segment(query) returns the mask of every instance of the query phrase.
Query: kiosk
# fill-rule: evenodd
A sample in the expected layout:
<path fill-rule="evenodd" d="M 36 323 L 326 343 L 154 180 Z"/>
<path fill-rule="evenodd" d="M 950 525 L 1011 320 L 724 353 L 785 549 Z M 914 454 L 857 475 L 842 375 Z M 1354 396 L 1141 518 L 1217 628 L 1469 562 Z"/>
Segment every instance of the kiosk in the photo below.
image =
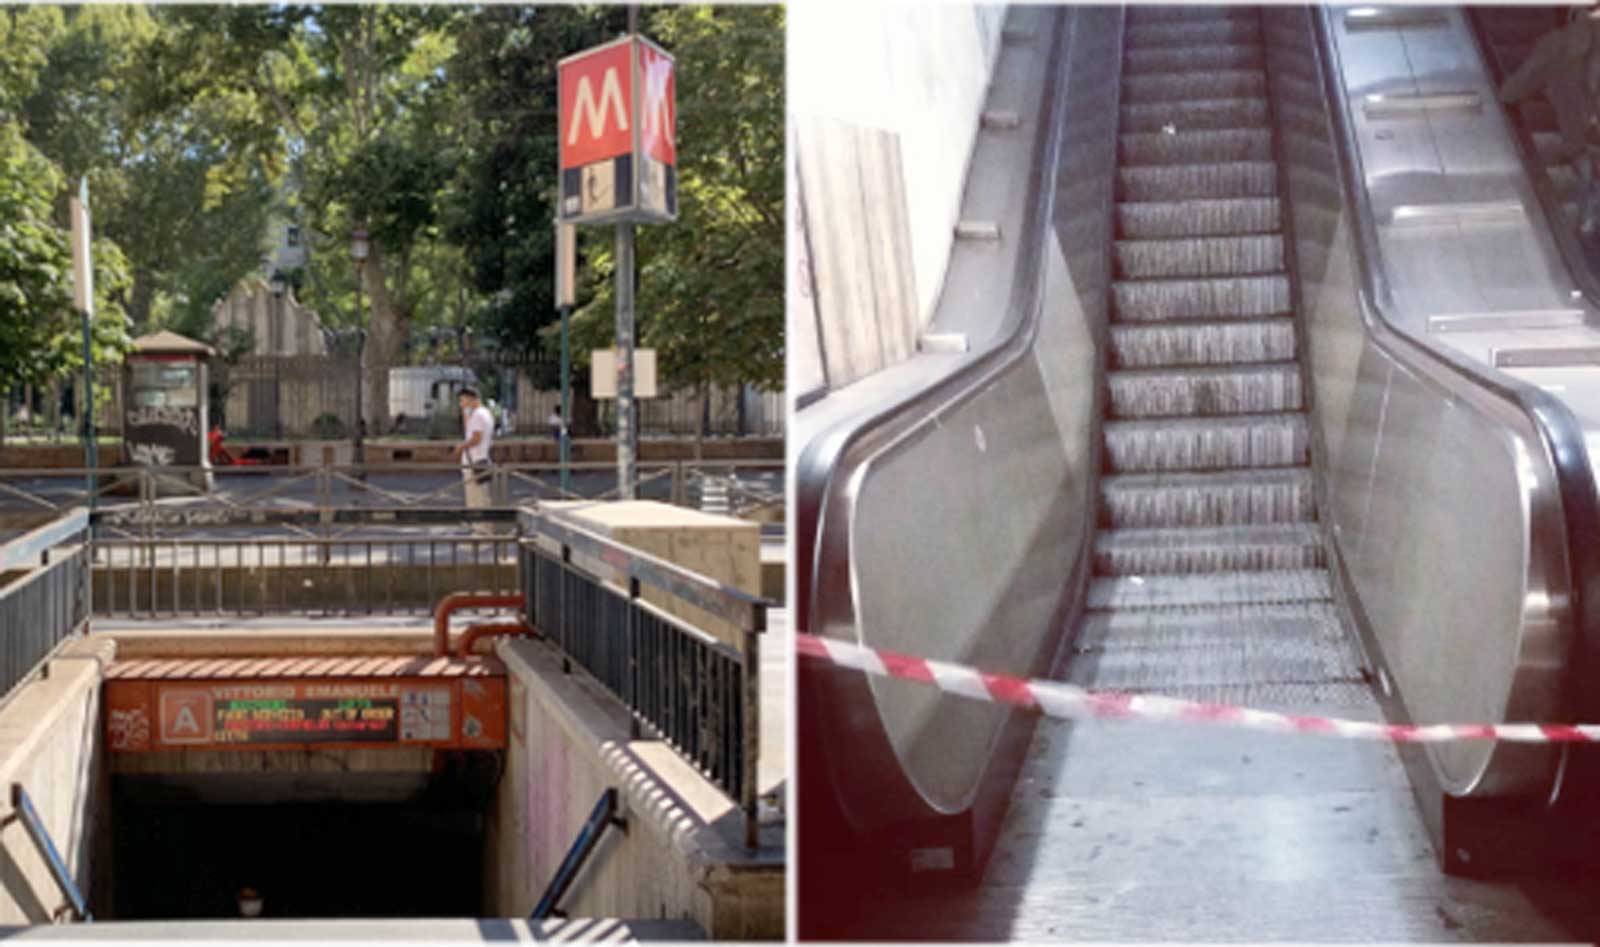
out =
<path fill-rule="evenodd" d="M 189 468 L 190 479 L 198 485 L 208 485 L 210 468 L 206 438 L 208 428 L 207 391 L 207 359 L 216 353 L 211 347 L 168 330 L 137 338 L 124 364 L 124 458 L 127 463 L 140 466 Z"/>

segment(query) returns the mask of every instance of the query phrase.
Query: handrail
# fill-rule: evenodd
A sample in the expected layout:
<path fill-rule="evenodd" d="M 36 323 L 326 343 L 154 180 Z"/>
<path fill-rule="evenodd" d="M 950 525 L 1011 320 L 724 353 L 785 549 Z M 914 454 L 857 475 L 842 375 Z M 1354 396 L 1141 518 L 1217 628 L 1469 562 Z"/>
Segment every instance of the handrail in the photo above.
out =
<path fill-rule="evenodd" d="M 617 815 L 618 793 L 615 788 L 606 788 L 580 830 L 578 835 L 530 915 L 531 920 L 542 920 L 552 916 L 565 917 L 557 906 L 597 845 L 607 827 L 614 827 L 626 834 L 626 821 Z"/>
<path fill-rule="evenodd" d="M 815 630 L 824 590 L 831 588 L 845 599 L 849 598 L 847 531 L 842 523 L 835 523 L 834 495 L 839 485 L 854 477 L 855 470 L 841 470 L 843 459 L 869 439 L 901 436 L 911 427 L 937 418 L 942 410 L 981 391 L 990 380 L 1026 357 L 1038 332 L 1043 305 L 1043 254 L 1055 203 L 1054 189 L 1046 185 L 1052 180 L 1063 139 L 1063 80 L 1055 79 L 1043 93 L 1039 110 L 1041 133 L 1036 136 L 1026 190 L 1040 199 L 1028 203 L 1021 229 L 1011 291 L 998 332 L 987 346 L 966 354 L 946 373 L 865 414 L 843 419 L 809 440 L 796 460 L 794 472 L 796 627 Z M 1062 22 L 1058 16 L 1050 39 L 1049 76 L 1062 76 L 1066 42 Z M 826 582 L 818 577 L 829 572 Z"/>
<path fill-rule="evenodd" d="M 88 529 L 91 522 L 91 515 L 87 509 L 79 508 L 64 516 L 45 524 L 21 536 L 0 545 L 0 573 L 41 565 L 41 558 L 48 550 L 63 543 Z"/>
<path fill-rule="evenodd" d="M 1495 85 L 1494 107 L 1500 110 L 1511 132 L 1516 149 L 1551 235 L 1561 255 L 1565 269 L 1590 309 L 1600 309 L 1600 276 L 1593 271 L 1577 238 L 1565 221 L 1552 181 L 1530 132 L 1512 113 L 1512 107 L 1499 99 L 1498 93 L 1508 77 L 1508 70 L 1489 40 L 1488 27 L 1482 11 L 1469 7 L 1462 7 L 1463 13 L 1471 27 L 1470 32 Z"/>
<path fill-rule="evenodd" d="M 74 881 L 42 820 L 39 816 L 22 783 L 13 783 L 11 789 L 12 815 L 5 821 L 20 820 L 29 836 L 43 855 L 50 872 L 68 902 L 63 909 L 70 909 L 86 924 L 94 921 L 86 900 Z"/>
<path fill-rule="evenodd" d="M 1520 411 L 1536 432 L 1557 484 L 1563 521 L 1574 630 L 1573 686 L 1595 679 L 1600 663 L 1600 544 L 1585 540 L 1600 522 L 1600 503 L 1580 424 L 1564 403 L 1542 390 L 1447 349 L 1433 347 L 1395 328 L 1387 314 L 1394 309 L 1393 295 L 1383 272 L 1377 228 L 1358 147 L 1341 64 L 1333 54 L 1333 30 L 1329 19 L 1337 13 L 1327 8 L 1312 9 L 1320 74 L 1329 104 L 1345 200 L 1351 211 L 1360 316 L 1374 344 L 1400 362 L 1414 365 L 1421 359 L 1447 372 L 1440 381 L 1468 400 L 1488 394 Z M 1581 687 L 1572 713 L 1586 720 L 1600 712 L 1600 687 Z"/>
<path fill-rule="evenodd" d="M 525 538 L 542 536 L 584 555 L 599 559 L 632 579 L 667 592 L 687 603 L 735 624 L 742 631 L 761 633 L 766 631 L 766 612 L 769 603 L 764 599 L 569 523 L 558 521 L 551 513 L 525 510 L 522 520 Z"/>

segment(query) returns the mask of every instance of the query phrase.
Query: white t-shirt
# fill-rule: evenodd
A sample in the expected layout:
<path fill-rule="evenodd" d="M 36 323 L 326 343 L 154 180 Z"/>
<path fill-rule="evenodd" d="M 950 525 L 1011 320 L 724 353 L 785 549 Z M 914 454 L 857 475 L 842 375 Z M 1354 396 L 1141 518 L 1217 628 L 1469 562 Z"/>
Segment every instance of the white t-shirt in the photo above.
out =
<path fill-rule="evenodd" d="M 481 432 L 481 438 L 477 444 L 463 452 L 462 459 L 463 466 L 489 461 L 493 437 L 494 421 L 491 413 L 482 403 L 467 415 L 465 421 L 465 437 L 470 441 L 474 432 Z"/>

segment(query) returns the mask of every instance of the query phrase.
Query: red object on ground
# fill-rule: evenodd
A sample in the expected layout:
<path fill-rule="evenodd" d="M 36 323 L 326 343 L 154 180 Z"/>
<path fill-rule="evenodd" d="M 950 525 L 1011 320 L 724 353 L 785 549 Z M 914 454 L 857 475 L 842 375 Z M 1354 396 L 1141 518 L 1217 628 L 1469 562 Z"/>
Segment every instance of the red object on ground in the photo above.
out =
<path fill-rule="evenodd" d="M 519 608 L 524 606 L 525 600 L 523 594 L 454 593 L 443 598 L 436 607 L 434 621 L 435 655 L 443 657 L 449 655 L 449 618 L 453 612 L 462 608 Z"/>

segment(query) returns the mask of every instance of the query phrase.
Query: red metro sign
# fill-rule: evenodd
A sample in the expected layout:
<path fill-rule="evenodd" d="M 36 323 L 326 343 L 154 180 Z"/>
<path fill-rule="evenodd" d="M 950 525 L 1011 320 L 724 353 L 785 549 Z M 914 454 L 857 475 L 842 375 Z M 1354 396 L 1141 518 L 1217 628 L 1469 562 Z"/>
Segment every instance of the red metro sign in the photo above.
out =
<path fill-rule="evenodd" d="M 563 59 L 558 65 L 561 196 L 558 212 L 561 223 L 595 223 L 617 221 L 661 222 L 676 219 L 676 141 L 675 60 L 643 37 L 628 36 Z"/>

